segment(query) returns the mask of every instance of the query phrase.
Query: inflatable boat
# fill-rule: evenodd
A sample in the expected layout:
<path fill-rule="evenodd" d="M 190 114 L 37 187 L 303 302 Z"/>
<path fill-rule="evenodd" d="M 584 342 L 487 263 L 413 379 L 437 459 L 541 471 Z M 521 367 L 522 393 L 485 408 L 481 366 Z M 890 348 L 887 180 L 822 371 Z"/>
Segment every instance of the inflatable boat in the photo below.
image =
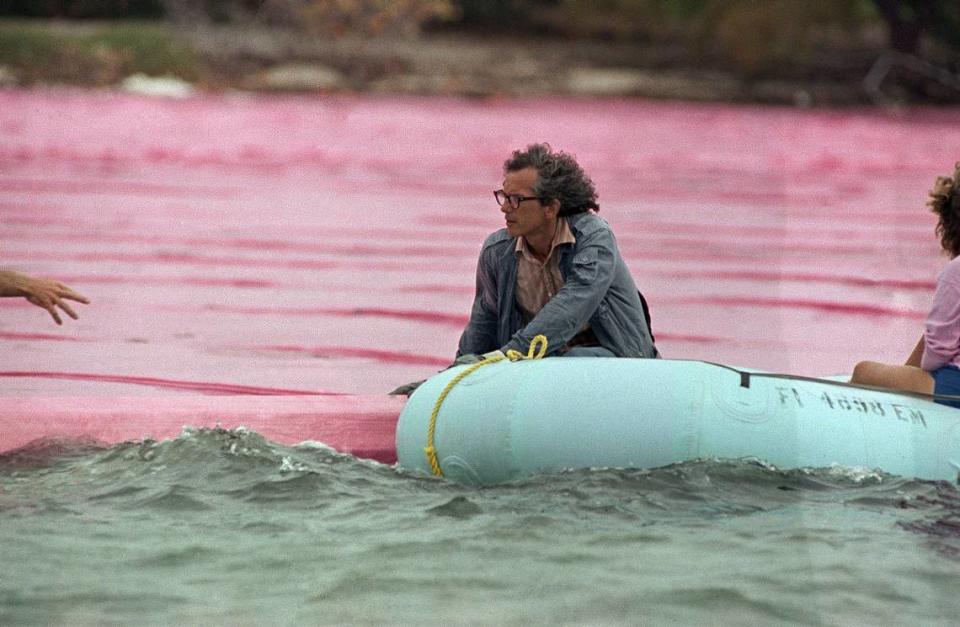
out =
<path fill-rule="evenodd" d="M 468 484 L 487 485 L 568 469 L 607 467 L 652 468 L 695 459 L 760 459 L 782 469 L 839 465 L 882 470 L 887 473 L 923 479 L 957 481 L 960 470 L 960 410 L 933 402 L 932 397 L 878 390 L 832 380 L 770 374 L 699 361 L 596 358 L 550 358 L 467 365 L 443 371 L 417 389 L 402 410 L 397 428 L 397 456 L 403 468 Z"/>

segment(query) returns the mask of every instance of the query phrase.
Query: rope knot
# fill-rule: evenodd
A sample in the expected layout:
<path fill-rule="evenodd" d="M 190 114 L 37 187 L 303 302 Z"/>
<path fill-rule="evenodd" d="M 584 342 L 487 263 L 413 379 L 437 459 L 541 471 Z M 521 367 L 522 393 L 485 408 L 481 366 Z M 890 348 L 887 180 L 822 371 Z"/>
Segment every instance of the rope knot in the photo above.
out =
<path fill-rule="evenodd" d="M 515 361 L 535 359 L 541 359 L 545 356 L 548 346 L 548 342 L 547 337 L 541 334 L 534 337 L 530 344 L 526 355 L 512 349 L 507 351 L 507 356 L 510 361 Z"/>

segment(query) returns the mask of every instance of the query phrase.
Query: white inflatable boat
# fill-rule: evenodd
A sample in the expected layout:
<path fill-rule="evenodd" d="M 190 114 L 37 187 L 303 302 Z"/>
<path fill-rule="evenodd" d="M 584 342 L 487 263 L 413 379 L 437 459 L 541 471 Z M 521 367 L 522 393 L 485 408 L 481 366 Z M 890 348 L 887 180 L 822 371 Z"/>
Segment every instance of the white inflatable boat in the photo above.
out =
<path fill-rule="evenodd" d="M 397 432 L 397 453 L 401 467 L 471 484 L 491 484 L 567 469 L 603 467 L 651 468 L 694 459 L 758 458 L 783 469 L 839 465 L 877 469 L 893 474 L 924 479 L 957 481 L 960 470 L 960 410 L 934 402 L 930 396 L 904 394 L 850 385 L 839 381 L 763 373 L 699 361 L 586 358 L 548 358 L 454 367 L 428 380 L 411 396 L 400 416 Z"/>

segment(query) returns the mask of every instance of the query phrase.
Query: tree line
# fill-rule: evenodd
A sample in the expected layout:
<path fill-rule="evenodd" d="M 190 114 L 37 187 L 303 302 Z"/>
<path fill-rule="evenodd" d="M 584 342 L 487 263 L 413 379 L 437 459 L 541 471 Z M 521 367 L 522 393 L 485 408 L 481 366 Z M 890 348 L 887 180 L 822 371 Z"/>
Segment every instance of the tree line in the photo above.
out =
<path fill-rule="evenodd" d="M 169 19 L 183 22 L 250 23 L 291 28 L 333 35 L 415 34 L 434 29 L 536 34 L 585 38 L 652 40 L 672 38 L 684 43 L 737 37 L 736 29 L 747 35 L 758 29 L 766 35 L 792 41 L 805 36 L 797 31 L 815 29 L 845 32 L 875 23 L 884 24 L 888 48 L 903 54 L 922 55 L 927 45 L 960 51 L 960 0 L 715 0 L 0 0 L 0 16 L 76 19 L 107 19 L 120 18 Z"/>

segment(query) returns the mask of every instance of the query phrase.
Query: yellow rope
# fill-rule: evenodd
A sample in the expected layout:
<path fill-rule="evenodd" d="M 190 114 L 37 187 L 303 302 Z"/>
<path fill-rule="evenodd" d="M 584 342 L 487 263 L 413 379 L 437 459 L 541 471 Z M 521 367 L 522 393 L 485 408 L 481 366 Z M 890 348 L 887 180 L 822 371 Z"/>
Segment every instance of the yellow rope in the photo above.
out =
<path fill-rule="evenodd" d="M 548 345 L 547 338 L 543 335 L 537 335 L 531 342 L 526 355 L 512 349 L 508 350 L 506 354 L 498 353 L 493 354 L 476 363 L 459 373 L 449 381 L 438 397 L 431 414 L 427 432 L 427 444 L 424 450 L 433 474 L 438 477 L 443 477 L 443 473 L 440 467 L 434 444 L 434 440 L 437 420 L 440 408 L 449 393 L 458 383 L 481 367 L 507 359 L 511 361 L 517 361 L 529 359 L 540 359 L 545 356 Z"/>
<path fill-rule="evenodd" d="M 530 343 L 526 356 L 513 349 L 507 351 L 506 356 L 512 361 L 517 361 L 527 359 L 540 359 L 545 356 L 548 346 L 547 338 L 543 335 L 536 335 Z"/>

